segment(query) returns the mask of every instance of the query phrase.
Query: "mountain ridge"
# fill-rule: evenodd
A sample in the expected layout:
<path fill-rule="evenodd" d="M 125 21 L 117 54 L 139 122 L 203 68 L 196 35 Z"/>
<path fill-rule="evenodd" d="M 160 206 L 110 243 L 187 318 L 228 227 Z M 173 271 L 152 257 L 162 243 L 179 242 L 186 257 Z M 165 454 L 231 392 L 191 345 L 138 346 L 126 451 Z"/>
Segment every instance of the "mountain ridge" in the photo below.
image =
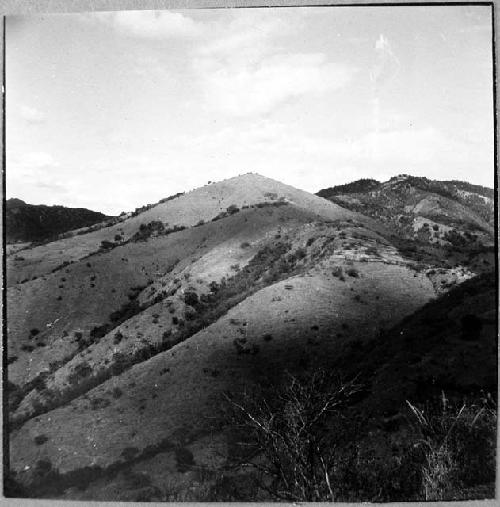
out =
<path fill-rule="evenodd" d="M 57 238 L 59 235 L 75 229 L 90 226 L 110 218 L 102 213 L 83 208 L 73 208 L 57 205 L 49 206 L 28 204 L 23 200 L 15 198 L 6 199 L 6 243 L 45 241 Z"/>

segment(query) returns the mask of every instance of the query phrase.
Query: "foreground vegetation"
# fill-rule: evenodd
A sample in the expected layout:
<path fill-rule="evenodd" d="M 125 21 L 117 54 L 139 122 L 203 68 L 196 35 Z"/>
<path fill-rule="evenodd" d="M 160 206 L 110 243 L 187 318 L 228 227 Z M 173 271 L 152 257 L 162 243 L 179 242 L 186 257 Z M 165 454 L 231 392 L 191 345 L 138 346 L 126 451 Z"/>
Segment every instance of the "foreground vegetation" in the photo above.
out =
<path fill-rule="evenodd" d="M 228 412 L 240 451 L 234 462 L 236 469 L 253 469 L 252 479 L 256 495 L 284 501 L 346 501 L 459 500 L 494 497 L 496 439 L 496 404 L 491 396 L 477 397 L 449 400 L 443 391 L 441 397 L 416 406 L 407 399 L 402 427 L 396 432 L 374 430 L 377 421 L 366 418 L 355 409 L 364 388 L 355 380 L 345 381 L 321 369 L 298 376 L 287 374 L 280 386 L 263 386 L 250 392 L 227 395 Z"/>

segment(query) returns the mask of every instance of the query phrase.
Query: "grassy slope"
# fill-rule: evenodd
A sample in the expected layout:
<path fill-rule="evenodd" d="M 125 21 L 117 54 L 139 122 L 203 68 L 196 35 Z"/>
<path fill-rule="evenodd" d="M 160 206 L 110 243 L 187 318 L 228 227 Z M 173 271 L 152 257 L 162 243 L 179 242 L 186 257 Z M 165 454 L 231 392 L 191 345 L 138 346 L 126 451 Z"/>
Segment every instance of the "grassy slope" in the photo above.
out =
<path fill-rule="evenodd" d="M 93 328 L 107 322 L 110 314 L 126 303 L 133 287 L 150 285 L 157 292 L 163 283 L 171 283 L 185 270 L 192 271 L 193 278 L 207 277 L 209 281 L 218 280 L 227 272 L 231 265 L 239 262 L 238 257 L 246 254 L 239 246 L 244 241 L 255 243 L 280 230 L 313 220 L 315 216 L 291 206 L 246 210 L 225 219 L 143 242 L 131 243 L 73 264 L 64 269 L 33 281 L 10 288 L 7 293 L 9 356 L 19 358 L 9 366 L 9 379 L 16 384 L 22 384 L 30 380 L 52 362 L 75 353 L 78 347 L 74 336 L 75 332 L 81 332 L 86 340 Z M 30 334 L 31 329 L 37 329 L 41 332 L 33 339 Z M 35 347 L 33 352 L 21 350 L 26 345 Z M 46 343 L 44 347 L 35 346 L 39 342 Z M 255 244 L 247 253 L 255 252 Z"/>
<path fill-rule="evenodd" d="M 161 204 L 111 227 L 107 227 L 91 233 L 61 240 L 23 251 L 23 260 L 16 260 L 12 257 L 7 259 L 7 277 L 9 286 L 21 281 L 46 274 L 64 262 L 73 262 L 97 251 L 102 240 L 113 241 L 116 234 L 122 233 L 125 241 L 138 231 L 140 225 L 157 219 L 170 225 L 193 226 L 201 220 L 208 221 L 233 204 L 240 206 L 284 198 L 296 206 L 330 219 L 338 219 L 355 218 L 361 220 L 369 220 L 359 215 L 328 201 L 308 193 L 255 174 L 248 174 L 203 187 Z"/>
<path fill-rule="evenodd" d="M 303 275 L 270 286 L 244 301 L 215 323 L 187 340 L 115 377 L 67 405 L 29 421 L 12 436 L 13 467 L 18 470 L 27 463 L 32 467 L 39 459 L 48 458 L 62 473 L 89 465 L 108 466 L 119 461 L 125 447 L 136 447 L 140 452 L 164 439 L 175 443 L 180 433 L 190 436 L 204 435 L 218 405 L 220 393 L 227 388 L 234 389 L 266 372 L 292 367 L 307 357 L 311 361 L 318 361 L 332 356 L 342 343 L 394 324 L 403 314 L 411 312 L 435 294 L 431 283 L 423 273 L 418 274 L 407 266 L 385 263 L 377 256 L 369 257 L 367 262 L 346 261 L 344 256 L 353 257 L 363 254 L 352 244 L 352 238 L 344 242 L 346 248 L 326 257 Z M 343 264 L 346 271 L 355 268 L 360 276 L 346 276 L 345 282 L 332 274 L 333 268 Z M 28 443 L 37 433 L 48 436 L 48 442 L 40 447 Z M 109 404 L 101 409 L 88 409 L 94 398 L 108 400 Z M 243 346 L 249 353 L 239 353 L 234 339 L 246 338 Z M 125 393 L 116 399 L 110 394 L 117 385 Z M 395 263 L 398 256 L 393 252 L 385 261 Z M 325 227 L 315 232 L 318 238 L 327 231 Z M 140 328 L 146 336 L 150 328 L 144 326 Z M 266 333 L 272 334 L 272 340 L 263 339 Z M 302 245 L 303 237 L 299 233 L 297 238 Z"/>

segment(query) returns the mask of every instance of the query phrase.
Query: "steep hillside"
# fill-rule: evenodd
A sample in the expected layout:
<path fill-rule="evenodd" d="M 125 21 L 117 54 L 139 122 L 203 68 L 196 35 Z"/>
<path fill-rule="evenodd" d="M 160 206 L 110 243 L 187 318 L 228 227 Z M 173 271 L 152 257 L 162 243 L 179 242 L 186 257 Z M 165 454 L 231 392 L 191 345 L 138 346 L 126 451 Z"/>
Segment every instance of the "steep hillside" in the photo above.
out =
<path fill-rule="evenodd" d="M 364 401 L 362 411 L 392 417 L 403 407 L 405 399 L 423 402 L 444 391 L 450 396 L 460 396 L 487 391 L 496 399 L 497 385 L 497 367 L 498 351 L 497 346 L 496 285 L 495 272 L 489 272 L 464 282 L 435 300 L 427 303 L 412 315 L 406 317 L 391 329 L 386 329 L 379 335 L 372 335 L 371 339 L 361 342 L 342 358 L 342 368 L 346 371 L 362 371 L 373 395 Z"/>
<path fill-rule="evenodd" d="M 89 500 L 266 500 L 247 491 L 247 471 L 239 479 L 226 472 L 237 452 L 237 442 L 224 414 L 224 394 L 278 381 L 285 371 L 299 372 L 321 366 L 351 375 L 362 369 L 368 395 L 360 401 L 363 413 L 371 414 L 373 428 L 399 409 L 391 404 L 391 382 L 400 387 L 393 400 L 424 391 L 417 373 L 454 347 L 459 351 L 478 340 L 462 341 L 453 334 L 464 307 L 484 321 L 481 333 L 491 335 L 491 282 L 475 283 L 477 271 L 458 262 L 435 265 L 433 256 L 418 260 L 404 251 L 384 225 L 336 204 L 257 175 L 251 174 L 203 187 L 122 218 L 118 224 L 23 251 L 24 260 L 9 259 L 7 300 L 10 469 L 6 482 L 11 495 Z M 464 374 L 463 389 L 490 388 L 492 361 L 487 360 L 482 374 Z M 450 338 L 434 337 L 425 326 L 442 329 L 426 316 L 446 313 Z M 401 380 L 396 374 L 408 365 L 418 365 Z M 470 354 L 471 362 L 485 358 L 483 348 Z M 423 349 L 418 361 L 409 351 L 415 346 Z M 436 377 L 445 367 L 425 370 Z M 457 360 L 450 363 L 456 373 L 461 363 Z M 223 483 L 231 494 L 217 492 Z M 410 348 L 402 347 L 401 332 Z"/>
<path fill-rule="evenodd" d="M 93 225 L 106 219 L 106 215 L 83 208 L 68 208 L 61 206 L 30 205 L 19 199 L 11 198 L 6 201 L 6 243 L 25 242 L 39 242 L 54 239 L 62 233 L 72 230 Z"/>

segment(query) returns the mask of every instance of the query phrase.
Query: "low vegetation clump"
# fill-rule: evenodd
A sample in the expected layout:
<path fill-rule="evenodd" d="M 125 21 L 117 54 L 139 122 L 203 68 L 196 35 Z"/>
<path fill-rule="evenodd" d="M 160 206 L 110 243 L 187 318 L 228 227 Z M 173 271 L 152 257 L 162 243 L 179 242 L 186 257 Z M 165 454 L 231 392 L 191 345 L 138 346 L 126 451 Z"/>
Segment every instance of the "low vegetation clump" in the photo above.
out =
<path fill-rule="evenodd" d="M 457 403 L 447 399 L 444 392 L 439 400 L 432 400 L 419 408 L 407 402 L 414 418 L 415 432 L 418 436 L 417 445 L 421 448 L 424 458 L 422 467 L 421 484 L 422 495 L 426 501 L 458 500 L 470 498 L 468 491 L 478 485 L 493 484 L 495 480 L 496 448 L 496 411 L 491 399 L 482 399 Z"/>
<path fill-rule="evenodd" d="M 138 231 L 130 238 L 129 242 L 134 242 L 147 241 L 149 238 L 157 236 L 166 236 L 170 234 L 184 230 L 187 227 L 183 226 L 175 225 L 169 228 L 165 226 L 169 225 L 157 220 L 156 221 L 152 221 L 146 224 L 145 223 L 141 224 Z"/>
<path fill-rule="evenodd" d="M 358 278 L 359 276 L 359 271 L 352 267 L 347 270 L 347 275 L 354 278 Z"/>
<path fill-rule="evenodd" d="M 102 240 L 104 241 L 101 241 L 100 248 L 102 250 L 110 250 L 118 246 L 117 244 L 111 241 L 106 240 Z"/>
<path fill-rule="evenodd" d="M 332 275 L 342 281 L 345 281 L 345 278 L 343 268 L 340 266 L 335 266 L 332 271 Z"/>
<path fill-rule="evenodd" d="M 49 440 L 47 436 L 45 435 L 37 435 L 34 439 L 35 444 L 38 445 L 42 445 Z"/>
<path fill-rule="evenodd" d="M 159 203 L 164 203 L 177 198 L 185 194 L 183 193 L 185 192 L 180 192 L 173 195 L 167 197 L 160 200 Z"/>

